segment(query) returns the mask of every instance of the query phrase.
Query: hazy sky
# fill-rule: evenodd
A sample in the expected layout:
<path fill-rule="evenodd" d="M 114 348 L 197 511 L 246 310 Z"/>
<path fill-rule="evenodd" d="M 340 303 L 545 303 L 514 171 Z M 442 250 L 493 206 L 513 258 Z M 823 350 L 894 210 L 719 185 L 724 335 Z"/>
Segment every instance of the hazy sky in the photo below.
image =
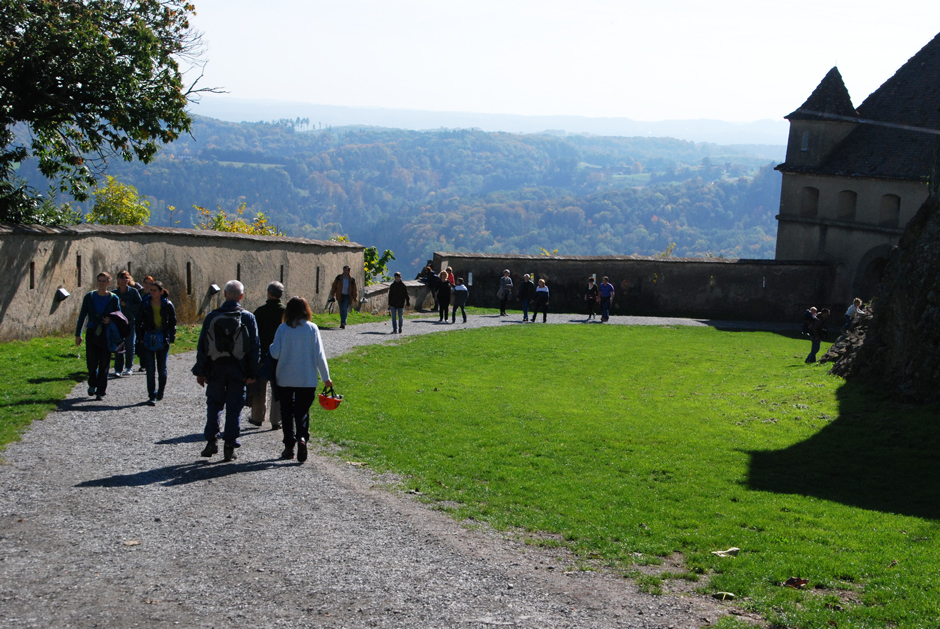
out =
<path fill-rule="evenodd" d="M 223 87 L 233 97 L 307 102 L 320 104 L 508 114 L 610 116 L 647 120 L 710 118 L 733 121 L 779 119 L 799 106 L 833 65 L 838 65 L 856 106 L 940 31 L 940 2 L 921 0 L 791 1 L 753 0 L 537 1 L 516 0 L 195 0 L 197 15 L 193 25 L 205 34 L 208 64 L 202 85 Z"/>

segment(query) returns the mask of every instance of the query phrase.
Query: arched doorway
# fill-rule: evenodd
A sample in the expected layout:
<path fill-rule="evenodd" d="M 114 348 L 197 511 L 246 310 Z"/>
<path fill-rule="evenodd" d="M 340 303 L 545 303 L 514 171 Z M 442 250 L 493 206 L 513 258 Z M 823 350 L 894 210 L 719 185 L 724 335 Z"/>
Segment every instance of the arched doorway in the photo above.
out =
<path fill-rule="evenodd" d="M 883 278 L 886 265 L 893 247 L 889 245 L 882 245 L 869 250 L 863 257 L 857 267 L 853 285 L 854 296 L 859 297 L 866 302 L 870 301 L 874 296 L 879 284 Z"/>

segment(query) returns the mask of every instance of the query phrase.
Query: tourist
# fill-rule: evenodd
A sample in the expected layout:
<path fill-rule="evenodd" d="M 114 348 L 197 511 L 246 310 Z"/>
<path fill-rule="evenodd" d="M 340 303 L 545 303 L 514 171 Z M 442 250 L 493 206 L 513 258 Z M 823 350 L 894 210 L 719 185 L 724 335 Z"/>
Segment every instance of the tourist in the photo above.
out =
<path fill-rule="evenodd" d="M 138 291 L 142 298 L 142 302 L 149 298 L 150 292 L 150 287 L 154 280 L 153 277 L 148 275 L 139 283 L 134 282 L 134 288 Z M 141 362 L 138 372 L 145 372 L 145 367 Z M 135 343 L 135 351 L 140 347 L 140 343 Z M 137 358 L 143 358 L 139 353 Z"/>
<path fill-rule="evenodd" d="M 318 327 L 311 320 L 311 310 L 305 299 L 295 296 L 288 301 L 284 316 L 284 322 L 278 328 L 269 350 L 271 357 L 278 360 L 276 374 L 280 398 L 284 449 L 281 454 L 281 459 L 293 459 L 295 444 L 297 447 L 297 460 L 302 463 L 307 459 L 307 445 L 309 441 L 309 410 L 317 395 L 318 377 L 323 380 L 326 387 L 332 387 L 326 356 Z"/>
<path fill-rule="evenodd" d="M 535 298 L 536 288 L 535 284 L 532 282 L 529 274 L 524 274 L 522 283 L 519 290 L 518 296 L 521 302 L 523 313 L 523 322 L 527 322 L 529 320 L 528 315 L 531 300 Z"/>
<path fill-rule="evenodd" d="M 389 287 L 388 296 L 388 301 L 392 322 L 392 334 L 403 333 L 403 314 L 405 306 L 410 304 L 410 298 L 408 293 L 407 286 L 402 282 L 401 272 L 395 272 L 393 281 Z"/>
<path fill-rule="evenodd" d="M 345 330 L 349 308 L 351 303 L 355 304 L 358 299 L 358 290 L 355 279 L 350 274 L 350 267 L 344 264 L 342 273 L 336 277 L 332 285 L 329 298 L 334 299 L 339 303 L 340 319 L 340 328 Z"/>
<path fill-rule="evenodd" d="M 808 364 L 817 362 L 816 355 L 820 349 L 820 345 L 826 333 L 826 323 L 830 313 L 829 309 L 824 308 L 817 314 L 813 314 L 813 322 L 810 328 L 811 350 L 805 361 Z"/>
<path fill-rule="evenodd" d="M 841 329 L 841 332 L 846 332 L 850 327 L 857 313 L 858 314 L 866 314 L 866 312 L 862 310 L 862 300 L 859 298 L 855 298 L 852 305 L 850 305 L 845 314 L 844 319 L 844 324 Z"/>
<path fill-rule="evenodd" d="M 76 327 L 75 337 L 76 345 L 81 345 L 83 325 L 86 319 L 85 334 L 86 365 L 88 370 L 88 395 L 100 400 L 106 395 L 108 374 L 111 361 L 111 353 L 108 342 L 108 328 L 111 324 L 109 314 L 120 310 L 119 298 L 108 290 L 112 277 L 106 272 L 101 272 L 96 276 L 97 290 L 87 292 L 82 302 Z"/>
<path fill-rule="evenodd" d="M 609 315 L 610 307 L 615 293 L 614 286 L 609 281 L 608 277 L 604 276 L 599 289 L 600 292 L 602 316 L 601 322 L 607 322 L 609 319 Z"/>
<path fill-rule="evenodd" d="M 500 283 L 497 296 L 500 300 L 500 316 L 506 316 L 507 314 L 506 310 L 508 301 L 511 296 L 512 292 L 513 283 L 510 276 L 510 271 L 505 269 L 499 281 Z"/>
<path fill-rule="evenodd" d="M 549 290 L 544 279 L 539 279 L 535 297 L 535 302 L 533 310 L 532 322 L 536 322 L 537 314 L 541 310 L 543 317 L 543 323 L 547 322 L 547 316 L 549 305 Z"/>
<path fill-rule="evenodd" d="M 280 302 L 284 292 L 284 285 L 277 281 L 272 281 L 267 287 L 267 298 L 265 304 L 256 309 L 254 314 L 258 328 L 260 348 L 260 354 L 259 375 L 267 357 L 269 348 L 274 338 L 276 331 L 283 321 L 285 306 Z M 247 386 L 248 403 L 251 408 L 251 416 L 248 421 L 252 425 L 261 426 L 268 411 L 267 404 L 269 381 L 259 376 L 254 384 Z M 281 428 L 281 418 L 279 401 L 279 392 L 275 381 L 271 381 L 271 402 L 269 415 L 272 431 Z"/>
<path fill-rule="evenodd" d="M 432 262 L 430 259 L 426 266 L 418 275 L 416 279 L 424 284 L 428 288 L 428 292 L 432 297 L 433 301 L 432 312 L 437 310 L 436 294 L 438 279 L 437 274 L 433 271 Z M 422 307 L 427 295 L 423 299 L 418 301 L 416 308 Z"/>
<path fill-rule="evenodd" d="M 463 319 L 463 323 L 467 323 L 467 317 L 465 307 L 469 297 L 469 292 L 464 282 L 463 278 L 456 278 L 456 285 L 453 290 L 452 298 L 453 304 L 452 319 L 452 323 L 456 322 L 457 310 L 459 306 Z"/>
<path fill-rule="evenodd" d="M 448 318 L 448 313 L 452 290 L 451 286 L 447 280 L 447 271 L 442 271 L 439 276 L 439 280 L 436 297 L 439 310 L 439 322 L 446 322 Z"/>
<path fill-rule="evenodd" d="M 600 293 L 593 276 L 588 277 L 588 282 L 584 296 L 584 299 L 587 310 L 587 321 L 596 318 L 595 311 L 596 306 L 600 303 Z"/>
<path fill-rule="evenodd" d="M 209 313 L 204 321 L 197 346 L 197 359 L 192 371 L 199 385 L 206 388 L 207 408 L 207 420 L 204 433 L 207 444 L 200 456 L 210 457 L 218 452 L 217 441 L 221 435 L 224 442 L 224 461 L 236 460 L 235 449 L 240 447 L 240 414 L 246 400 L 245 386 L 254 382 L 257 377 L 260 351 L 256 321 L 253 314 L 243 309 L 239 304 L 244 294 L 244 285 L 236 279 L 228 282 L 223 290 L 224 302 L 221 307 Z M 222 417 L 223 409 L 225 413 L 224 433 L 222 429 Z"/>
<path fill-rule="evenodd" d="M 451 266 L 446 267 L 447 279 L 448 282 L 452 287 L 455 286 L 455 276 Z"/>
<path fill-rule="evenodd" d="M 118 289 L 114 292 L 118 297 L 121 310 L 128 322 L 130 330 L 128 336 L 124 338 L 125 352 L 116 354 L 114 362 L 116 377 L 132 375 L 132 366 L 134 354 L 137 318 L 144 298 L 150 295 L 141 295 L 134 286 L 133 279 L 128 271 L 123 270 L 117 274 Z"/>
<path fill-rule="evenodd" d="M 811 307 L 803 312 L 801 333 L 806 336 L 810 336 L 812 328 L 816 320 L 818 311 L 816 307 Z"/>
<path fill-rule="evenodd" d="M 146 381 L 148 397 L 146 404 L 150 406 L 163 399 L 167 380 L 167 357 L 170 344 L 175 342 L 177 321 L 174 304 L 169 300 L 169 293 L 161 282 L 153 280 L 150 284 L 150 291 L 142 305 L 137 321 L 137 336 L 140 347 L 140 360 L 146 371 Z"/>

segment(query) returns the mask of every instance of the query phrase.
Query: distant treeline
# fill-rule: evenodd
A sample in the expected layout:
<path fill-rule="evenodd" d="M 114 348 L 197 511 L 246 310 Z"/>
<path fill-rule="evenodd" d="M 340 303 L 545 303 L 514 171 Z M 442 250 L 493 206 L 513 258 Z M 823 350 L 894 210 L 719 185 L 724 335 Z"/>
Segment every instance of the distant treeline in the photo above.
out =
<path fill-rule="evenodd" d="M 167 146 L 152 164 L 114 163 L 108 172 L 152 199 L 152 224 L 190 227 L 200 219 L 192 205 L 232 210 L 245 202 L 248 216 L 261 210 L 289 235 L 323 239 L 342 234 L 359 243 L 394 251 L 402 268 L 415 268 L 436 250 L 538 254 L 542 248 L 567 255 L 656 254 L 675 244 L 672 255 L 771 258 L 774 253 L 780 178 L 765 154 L 750 154 L 748 147 L 727 147 L 663 138 L 618 138 L 509 134 L 466 130 L 421 132 L 375 128 L 349 128 L 304 132 L 286 124 L 232 123 L 197 117 L 192 136 Z M 42 188 L 40 176 L 24 168 L 23 174 Z"/>

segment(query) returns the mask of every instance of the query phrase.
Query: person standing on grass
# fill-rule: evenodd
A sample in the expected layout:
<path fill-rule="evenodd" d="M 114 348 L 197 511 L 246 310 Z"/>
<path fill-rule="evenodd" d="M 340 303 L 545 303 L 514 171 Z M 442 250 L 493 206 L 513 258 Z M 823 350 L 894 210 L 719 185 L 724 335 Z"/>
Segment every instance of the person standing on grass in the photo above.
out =
<path fill-rule="evenodd" d="M 467 323 L 467 317 L 465 307 L 469 297 L 469 292 L 467 287 L 465 286 L 463 278 L 456 278 L 456 285 L 453 290 L 452 300 L 453 302 L 452 323 L 456 323 L 457 310 L 459 306 L 463 319 L 463 323 Z"/>
<path fill-rule="evenodd" d="M 124 339 L 125 347 L 125 352 L 115 354 L 114 366 L 116 377 L 132 375 L 132 371 L 135 343 L 137 318 L 144 298 L 149 296 L 140 294 L 134 287 L 133 279 L 128 271 L 123 270 L 117 275 L 118 288 L 115 293 L 118 297 L 121 310 L 128 322 L 130 331 Z"/>
<path fill-rule="evenodd" d="M 151 281 L 150 286 L 150 293 L 143 303 L 137 321 L 136 335 L 140 349 L 139 353 L 142 365 L 146 370 L 146 381 L 148 397 L 147 405 L 155 406 L 156 401 L 163 400 L 167 379 L 167 358 L 170 344 L 175 342 L 177 320 L 174 306 L 169 299 L 169 293 L 160 281 Z"/>
<path fill-rule="evenodd" d="M 395 272 L 393 283 L 389 286 L 388 297 L 388 301 L 392 322 L 392 334 L 403 333 L 403 312 L 406 305 L 410 305 L 410 298 L 408 293 L 407 286 L 402 282 L 401 272 Z"/>
<path fill-rule="evenodd" d="M 240 447 L 240 414 L 246 400 L 245 384 L 251 384 L 257 379 L 260 351 L 256 321 L 253 314 L 243 309 L 239 304 L 244 294 L 244 285 L 236 280 L 231 280 L 224 286 L 223 295 L 225 300 L 221 307 L 209 313 L 204 321 L 197 346 L 197 359 L 192 371 L 199 385 L 206 388 L 207 420 L 204 432 L 207 444 L 200 456 L 210 457 L 218 452 L 217 441 L 221 435 L 224 442 L 224 461 L 236 460 L 235 449 Z M 224 410 L 225 414 L 224 432 L 222 432 L 222 416 Z"/>
<path fill-rule="evenodd" d="M 259 373 L 267 357 L 269 348 L 274 338 L 276 331 L 283 321 L 285 307 L 280 301 L 284 292 L 284 285 L 277 281 L 272 281 L 267 288 L 267 302 L 254 311 L 254 315 L 257 322 L 260 346 L 260 358 Z M 248 422 L 255 426 L 261 426 L 267 413 L 268 381 L 259 377 L 256 382 L 248 387 L 248 402 L 251 408 L 251 416 Z M 270 421 L 272 430 L 278 430 L 281 426 L 279 395 L 276 382 L 271 382 L 271 392 Z"/>
<path fill-rule="evenodd" d="M 447 322 L 452 289 L 450 284 L 447 280 L 447 271 L 442 271 L 439 276 L 439 279 L 436 296 L 439 309 L 439 322 Z"/>
<path fill-rule="evenodd" d="M 523 274 L 523 281 L 519 289 L 518 296 L 521 302 L 524 317 L 522 322 L 526 322 L 529 320 L 528 316 L 531 300 L 535 298 L 536 288 L 535 284 L 532 282 L 529 274 Z"/>
<path fill-rule="evenodd" d="M 600 301 L 600 293 L 598 288 L 595 283 L 595 278 L 591 275 L 588 279 L 586 290 L 584 295 L 584 299 L 587 310 L 587 320 L 590 320 L 595 317 L 595 309 Z"/>
<path fill-rule="evenodd" d="M 100 400 L 106 395 L 108 376 L 111 360 L 111 354 L 108 343 L 108 328 L 110 324 L 109 313 L 121 311 L 118 297 L 109 291 L 111 276 L 106 272 L 101 272 L 96 277 L 97 289 L 86 294 L 83 299 L 76 327 L 75 338 L 76 346 L 81 346 L 83 325 L 87 317 L 87 325 L 85 326 L 86 364 L 88 371 L 88 395 Z"/>
<path fill-rule="evenodd" d="M 309 412 L 312 404 L 317 395 L 318 373 L 326 387 L 332 387 L 326 356 L 318 327 L 311 320 L 311 310 L 305 299 L 295 296 L 288 301 L 283 322 L 278 328 L 269 350 L 272 357 L 278 360 L 276 378 L 279 386 L 284 448 L 280 458 L 287 460 L 294 458 L 294 446 L 297 445 L 297 460 L 302 464 L 307 458 L 307 445 L 309 441 Z"/>
<path fill-rule="evenodd" d="M 547 322 L 547 316 L 549 305 L 549 290 L 544 279 L 539 279 L 535 297 L 535 302 L 533 310 L 532 322 L 536 322 L 537 314 L 541 310 L 543 317 L 543 323 Z"/>
<path fill-rule="evenodd" d="M 510 276 L 510 271 L 505 269 L 499 281 L 500 285 L 497 296 L 500 300 L 500 316 L 506 316 L 507 305 L 508 301 L 512 294 L 513 283 Z"/>
<path fill-rule="evenodd" d="M 830 313 L 829 309 L 824 308 L 817 314 L 813 315 L 813 321 L 810 327 L 811 350 L 804 363 L 810 364 L 816 362 L 816 355 L 820 348 L 821 343 L 826 333 L 826 323 L 829 317 Z"/>
<path fill-rule="evenodd" d="M 615 294 L 614 286 L 609 281 L 608 276 L 604 276 L 600 288 L 599 287 L 601 302 L 602 317 L 601 321 L 606 323 L 609 319 L 609 313 L 611 304 Z"/>
<path fill-rule="evenodd" d="M 340 328 L 345 330 L 350 303 L 355 304 L 358 299 L 358 290 L 355 278 L 351 277 L 349 265 L 344 265 L 342 273 L 336 277 L 331 287 L 330 298 L 335 300 L 339 303 L 340 319 Z"/>

